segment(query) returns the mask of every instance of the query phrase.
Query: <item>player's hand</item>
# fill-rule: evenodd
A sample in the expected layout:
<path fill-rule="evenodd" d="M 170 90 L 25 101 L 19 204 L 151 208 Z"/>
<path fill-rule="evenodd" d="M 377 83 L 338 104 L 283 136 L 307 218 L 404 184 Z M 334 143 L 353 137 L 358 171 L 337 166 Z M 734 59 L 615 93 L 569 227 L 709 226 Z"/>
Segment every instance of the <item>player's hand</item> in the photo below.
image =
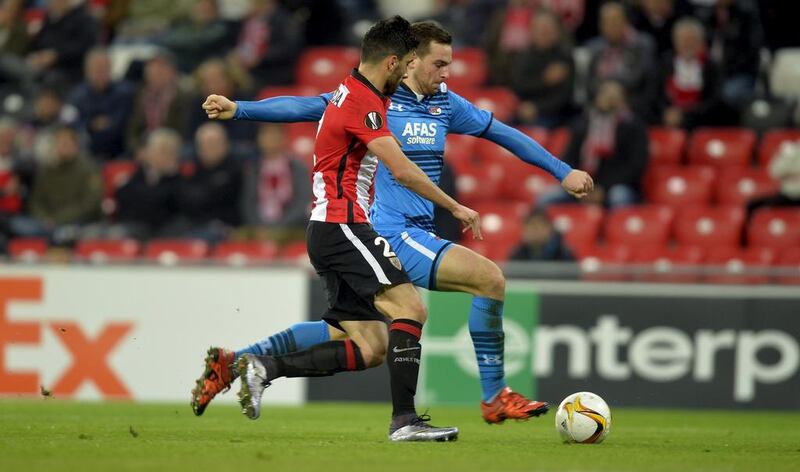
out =
<path fill-rule="evenodd" d="M 452 212 L 453 216 L 461 222 L 463 226 L 462 233 L 470 230 L 472 231 L 474 239 L 482 240 L 480 217 L 479 213 L 463 205 L 458 205 Z"/>
<path fill-rule="evenodd" d="M 208 96 L 204 103 L 202 105 L 203 110 L 205 111 L 209 119 L 216 120 L 227 120 L 232 119 L 236 111 L 237 107 L 236 103 L 221 95 L 212 94 Z"/>
<path fill-rule="evenodd" d="M 565 191 L 574 197 L 581 199 L 593 190 L 594 186 L 593 180 L 589 174 L 580 170 L 573 170 L 564 178 L 561 184 Z"/>

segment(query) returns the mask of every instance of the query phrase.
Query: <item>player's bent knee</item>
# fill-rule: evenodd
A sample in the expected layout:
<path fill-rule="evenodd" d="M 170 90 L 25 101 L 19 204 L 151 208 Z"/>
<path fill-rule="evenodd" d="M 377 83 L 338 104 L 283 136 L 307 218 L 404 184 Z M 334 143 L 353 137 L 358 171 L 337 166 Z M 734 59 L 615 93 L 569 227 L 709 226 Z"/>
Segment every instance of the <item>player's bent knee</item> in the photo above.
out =
<path fill-rule="evenodd" d="M 506 282 L 505 277 L 500 268 L 495 263 L 491 263 L 491 269 L 486 272 L 485 282 L 483 285 L 486 292 L 485 296 L 498 300 L 502 300 L 504 297 Z"/>

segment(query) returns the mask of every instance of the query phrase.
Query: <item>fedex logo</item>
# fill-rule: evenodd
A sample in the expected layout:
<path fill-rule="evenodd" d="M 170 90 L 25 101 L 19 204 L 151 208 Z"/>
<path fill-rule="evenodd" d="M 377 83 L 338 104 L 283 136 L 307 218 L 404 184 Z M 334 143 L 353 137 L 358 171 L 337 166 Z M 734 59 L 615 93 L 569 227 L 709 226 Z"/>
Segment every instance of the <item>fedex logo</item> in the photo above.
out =
<path fill-rule="evenodd" d="M 93 336 L 87 335 L 82 325 L 74 319 L 39 321 L 12 321 L 8 314 L 9 305 L 14 302 L 35 303 L 44 301 L 44 289 L 42 279 L 37 277 L 25 278 L 0 278 L 0 394 L 16 394 L 33 395 L 39 392 L 41 382 L 40 373 L 35 371 L 12 370 L 7 364 L 7 349 L 13 347 L 42 345 L 45 333 L 50 331 L 69 354 L 70 362 L 53 383 L 47 386 L 54 395 L 68 397 L 75 394 L 85 382 L 91 382 L 104 397 L 130 399 L 132 394 L 109 364 L 109 357 L 133 330 L 134 326 L 131 322 L 108 322 Z"/>

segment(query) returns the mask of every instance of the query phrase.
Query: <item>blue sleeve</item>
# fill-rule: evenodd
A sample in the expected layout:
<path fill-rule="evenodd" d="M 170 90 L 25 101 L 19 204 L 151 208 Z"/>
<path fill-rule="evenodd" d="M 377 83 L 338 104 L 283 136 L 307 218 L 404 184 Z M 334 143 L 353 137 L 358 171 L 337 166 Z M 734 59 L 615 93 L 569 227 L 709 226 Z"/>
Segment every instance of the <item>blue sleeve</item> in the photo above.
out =
<path fill-rule="evenodd" d="M 312 122 L 320 120 L 332 94 L 327 93 L 319 96 L 307 97 L 283 96 L 270 98 L 259 101 L 236 101 L 237 107 L 234 119 L 267 122 L 281 122 L 285 123 L 298 122 Z"/>
<path fill-rule="evenodd" d="M 534 140 L 523 133 L 497 120 L 493 120 L 482 137 L 502 146 L 522 160 L 545 170 L 556 178 L 560 182 L 573 170 L 570 166 L 554 156 Z"/>
<path fill-rule="evenodd" d="M 451 111 L 451 118 L 449 130 L 450 133 L 474 136 L 481 136 L 485 133 L 493 119 L 492 113 L 478 108 L 467 100 L 453 92 L 448 92 Z"/>

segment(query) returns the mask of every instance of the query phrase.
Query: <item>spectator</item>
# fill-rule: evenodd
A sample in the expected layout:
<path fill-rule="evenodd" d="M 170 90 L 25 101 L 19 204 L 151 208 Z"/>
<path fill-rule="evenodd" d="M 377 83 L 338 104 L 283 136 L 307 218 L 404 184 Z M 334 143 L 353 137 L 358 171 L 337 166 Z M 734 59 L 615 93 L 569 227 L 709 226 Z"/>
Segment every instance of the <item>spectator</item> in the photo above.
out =
<path fill-rule="evenodd" d="M 176 131 L 181 134 L 185 133 L 190 103 L 188 94 L 182 90 L 178 82 L 179 75 L 176 69 L 171 55 L 162 51 L 146 62 L 144 70 L 144 82 L 136 97 L 127 133 L 128 150 L 133 150 L 138 148 L 143 137 L 154 130 L 161 128 L 168 128 Z"/>
<path fill-rule="evenodd" d="M 191 9 L 189 18 L 178 23 L 156 39 L 157 44 L 166 48 L 174 55 L 178 69 L 184 73 L 189 73 L 194 70 L 205 60 L 218 54 L 226 49 L 226 40 L 228 36 L 228 27 L 220 17 L 216 0 L 196 0 Z"/>
<path fill-rule="evenodd" d="M 167 30 L 169 26 L 181 18 L 188 16 L 192 5 L 195 0 L 109 0 L 106 22 L 110 30 L 114 32 L 114 40 L 118 43 L 126 43 L 149 42 Z"/>
<path fill-rule="evenodd" d="M 654 101 L 654 80 L 656 76 L 654 68 L 655 64 L 654 57 L 655 51 L 651 38 L 635 30 L 630 24 L 623 4 L 611 2 L 603 5 L 600 12 L 600 26 L 601 36 L 590 41 L 587 45 L 591 57 L 589 70 L 590 84 L 598 84 L 605 79 L 613 79 L 622 83 L 625 89 L 631 109 L 642 118 L 649 118 Z M 594 87 L 590 86 L 590 96 L 594 94 Z"/>
<path fill-rule="evenodd" d="M 572 138 L 562 159 L 574 168 L 583 169 L 593 177 L 595 185 L 594 191 L 581 201 L 588 203 L 605 204 L 612 208 L 634 204 L 639 200 L 642 178 L 647 165 L 648 153 L 648 138 L 646 129 L 634 115 L 628 110 L 622 84 L 612 80 L 606 80 L 600 84 L 593 105 L 573 126 L 571 132 Z M 541 196 L 537 204 L 540 209 L 554 203 L 571 202 L 576 201 L 559 186 L 557 188 Z"/>
<path fill-rule="evenodd" d="M 530 44 L 532 23 L 536 13 L 536 4 L 534 0 L 511 0 L 506 8 L 497 9 L 494 14 L 490 23 L 488 35 L 487 60 L 491 80 L 494 84 L 505 85 L 509 82 L 507 78 L 512 55 L 527 50 Z"/>
<path fill-rule="evenodd" d="M 575 67 L 571 52 L 566 43 L 558 17 L 551 13 L 543 11 L 536 14 L 531 32 L 531 45 L 526 51 L 512 56 L 509 69 L 509 85 L 521 100 L 518 110 L 518 118 L 522 123 L 552 128 L 561 125 L 571 109 L 575 77 Z"/>
<path fill-rule="evenodd" d="M 90 149 L 95 158 L 102 160 L 108 160 L 120 157 L 125 150 L 124 142 L 129 116 L 133 107 L 134 91 L 132 85 L 126 82 L 111 82 L 111 58 L 107 49 L 97 48 L 88 53 L 85 66 L 85 81 L 77 86 L 73 91 L 69 101 L 77 109 L 79 122 L 88 135 Z"/>
<path fill-rule="evenodd" d="M 250 78 L 245 71 L 237 66 L 228 64 L 220 59 L 212 59 L 203 63 L 196 72 L 198 87 L 197 93 L 192 97 L 189 112 L 189 133 L 194 136 L 201 125 L 208 122 L 208 118 L 201 106 L 209 94 L 219 94 L 235 100 L 250 100 L 249 92 Z M 252 121 L 227 120 L 218 122 L 225 128 L 227 135 L 233 142 L 233 150 L 236 155 L 250 154 L 253 150 L 252 142 L 256 139 L 256 123 Z"/>
<path fill-rule="evenodd" d="M 574 257 L 571 250 L 562 239 L 560 233 L 556 231 L 551 221 L 544 211 L 537 210 L 531 213 L 526 220 L 523 228 L 522 241 L 512 252 L 509 259 L 513 261 L 573 261 Z"/>
<path fill-rule="evenodd" d="M 4 0 L 0 5 L 0 84 L 12 84 L 16 86 L 24 85 L 19 82 L 23 77 L 26 69 L 23 58 L 28 48 L 29 38 L 25 23 L 22 18 L 22 6 L 20 0 Z"/>
<path fill-rule="evenodd" d="M 267 236 L 281 238 L 292 238 L 302 233 L 306 225 L 310 209 L 311 188 L 308 168 L 298 160 L 288 154 L 285 143 L 285 129 L 283 125 L 275 124 L 260 124 L 257 140 L 261 158 L 245 173 L 242 204 L 243 218 L 245 224 L 251 227 L 268 228 Z"/>
<path fill-rule="evenodd" d="M 300 29 L 293 17 L 280 6 L 277 0 L 251 0 L 251 9 L 241 28 L 237 43 L 229 56 L 234 63 L 247 70 L 257 79 L 258 86 L 288 84 L 293 83 L 295 63 L 301 50 L 302 40 Z"/>
<path fill-rule="evenodd" d="M 673 48 L 672 37 L 674 25 L 679 17 L 691 14 L 691 9 L 678 0 L 641 0 L 632 15 L 632 23 L 636 30 L 649 35 L 653 39 L 657 56 L 662 57 Z"/>
<path fill-rule="evenodd" d="M 763 207 L 800 207 L 800 141 L 785 143 L 780 147 L 776 155 L 770 163 L 768 171 L 771 177 L 780 183 L 780 189 L 776 194 L 756 199 L 748 203 L 747 208 L 748 218 L 757 209 Z"/>
<path fill-rule="evenodd" d="M 83 4 L 75 5 L 69 0 L 49 0 L 45 19 L 41 29 L 31 40 L 27 63 L 37 77 L 49 84 L 58 84 L 64 87 L 69 87 L 80 81 L 84 54 L 97 42 L 98 26 Z"/>
<path fill-rule="evenodd" d="M 668 53 L 662 61 L 660 87 L 661 93 L 659 111 L 663 124 L 672 127 L 681 127 L 692 129 L 698 126 L 710 126 L 717 122 L 716 114 L 718 106 L 718 76 L 716 67 L 707 57 L 703 26 L 699 21 L 687 17 L 676 23 L 673 30 L 674 52 Z"/>
<path fill-rule="evenodd" d="M 32 108 L 32 115 L 22 130 L 23 138 L 23 152 L 32 157 L 35 162 L 42 164 L 50 162 L 54 157 L 54 139 L 55 131 L 62 123 L 62 117 L 64 109 L 64 103 L 60 92 L 53 88 L 45 87 L 38 90 Z"/>
<path fill-rule="evenodd" d="M 31 237 L 49 237 L 56 244 L 68 244 L 74 241 L 78 236 L 81 226 L 97 220 L 101 215 L 102 182 L 100 174 L 91 159 L 83 153 L 76 129 L 63 125 L 55 131 L 54 159 L 41 167 L 37 173 L 33 186 L 29 207 L 30 216 L 19 216 L 12 219 L 11 230 L 16 236 Z"/>
<path fill-rule="evenodd" d="M 0 218 L 5 222 L 9 216 L 18 214 L 23 210 L 24 198 L 34 170 L 29 161 L 23 158 L 17 146 L 18 128 L 15 122 L 4 117 L 0 122 Z"/>
<path fill-rule="evenodd" d="M 179 236 L 200 238 L 214 242 L 225 239 L 231 228 L 240 222 L 239 207 L 242 179 L 242 169 L 230 155 L 228 138 L 224 128 L 219 122 L 208 122 L 199 127 L 196 134 L 195 143 L 197 158 L 194 171 L 190 176 L 183 177 L 178 184 L 176 201 L 179 218 L 175 223 L 170 225 L 172 233 Z"/>

